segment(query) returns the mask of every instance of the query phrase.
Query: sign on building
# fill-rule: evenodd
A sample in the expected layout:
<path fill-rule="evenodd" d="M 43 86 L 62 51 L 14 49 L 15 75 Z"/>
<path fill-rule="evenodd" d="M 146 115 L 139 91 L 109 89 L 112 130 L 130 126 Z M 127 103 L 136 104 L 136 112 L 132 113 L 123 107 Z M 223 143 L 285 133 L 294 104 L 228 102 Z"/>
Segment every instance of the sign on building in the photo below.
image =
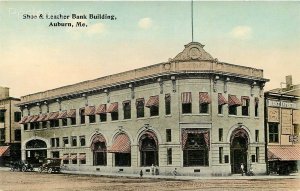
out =
<path fill-rule="evenodd" d="M 273 108 L 269 107 L 268 110 L 268 122 L 279 122 L 279 108 Z"/>
<path fill-rule="evenodd" d="M 292 110 L 290 109 L 282 109 L 281 112 L 281 120 L 282 134 L 291 134 L 292 128 Z"/>

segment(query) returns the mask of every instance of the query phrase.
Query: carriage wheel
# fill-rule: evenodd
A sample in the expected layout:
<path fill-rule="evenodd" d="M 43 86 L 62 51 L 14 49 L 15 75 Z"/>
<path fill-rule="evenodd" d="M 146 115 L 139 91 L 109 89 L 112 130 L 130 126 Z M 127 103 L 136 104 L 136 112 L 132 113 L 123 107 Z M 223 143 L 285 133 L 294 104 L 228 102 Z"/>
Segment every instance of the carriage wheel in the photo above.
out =
<path fill-rule="evenodd" d="M 53 170 L 51 169 L 53 168 L 49 168 L 47 172 L 50 174 L 51 174 Z"/>

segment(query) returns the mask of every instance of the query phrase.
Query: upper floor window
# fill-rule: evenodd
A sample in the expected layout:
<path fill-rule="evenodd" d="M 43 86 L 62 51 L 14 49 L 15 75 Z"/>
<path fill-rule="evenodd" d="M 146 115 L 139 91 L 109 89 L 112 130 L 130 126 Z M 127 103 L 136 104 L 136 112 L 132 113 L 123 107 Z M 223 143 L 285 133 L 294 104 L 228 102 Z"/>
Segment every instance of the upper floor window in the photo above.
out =
<path fill-rule="evenodd" d="M 110 107 L 108 108 L 107 113 L 111 113 L 111 120 L 113 121 L 118 120 L 119 116 L 118 109 L 118 102 L 114 102 L 116 103 L 111 103 Z"/>
<path fill-rule="evenodd" d="M 123 104 L 124 118 L 125 119 L 130 119 L 131 117 L 131 104 L 130 100 L 126 100 L 128 101 L 124 101 Z"/>
<path fill-rule="evenodd" d="M 5 110 L 0 110 L 0 123 L 4 123 L 5 121 Z"/>
<path fill-rule="evenodd" d="M 88 116 L 89 122 L 90 123 L 94 123 L 96 122 L 96 118 L 95 111 L 95 109 L 96 111 L 95 106 L 86 106 L 85 109 L 84 115 L 87 116 Z"/>
<path fill-rule="evenodd" d="M 228 111 L 229 115 L 237 115 L 237 107 L 241 105 L 241 103 L 239 99 L 234 95 L 229 95 L 228 98 Z"/>
<path fill-rule="evenodd" d="M 242 115 L 245 116 L 249 116 L 249 106 L 250 100 L 248 96 L 242 96 L 241 101 L 242 99 Z"/>
<path fill-rule="evenodd" d="M 181 95 L 182 109 L 182 113 L 184 114 L 188 113 L 192 113 L 192 97 L 191 92 L 183 92 Z"/>
<path fill-rule="evenodd" d="M 80 120 L 80 124 L 85 124 L 85 108 L 81 108 L 79 111 Z"/>
<path fill-rule="evenodd" d="M 19 122 L 21 119 L 21 112 L 14 112 L 14 122 Z"/>
<path fill-rule="evenodd" d="M 85 146 L 86 144 L 85 136 L 84 135 L 79 137 L 80 141 L 80 146 Z"/>
<path fill-rule="evenodd" d="M 77 137 L 76 136 L 72 136 L 71 139 L 72 143 L 71 141 L 72 146 L 77 146 Z"/>
<path fill-rule="evenodd" d="M 207 92 L 200 92 L 199 95 L 199 109 L 200 113 L 209 113 L 209 105 L 211 102 L 211 100 Z"/>
<path fill-rule="evenodd" d="M 16 129 L 14 133 L 15 133 L 15 141 L 21 141 L 21 130 L 20 129 Z"/>
<path fill-rule="evenodd" d="M 165 94 L 165 113 L 166 115 L 170 115 L 171 113 L 171 95 L 169 94 Z"/>
<path fill-rule="evenodd" d="M 63 137 L 63 146 L 67 146 L 69 143 L 69 138 L 67 137 Z"/>
<path fill-rule="evenodd" d="M 96 114 L 98 114 L 100 118 L 100 122 L 104 122 L 107 121 L 107 115 L 106 111 L 107 112 L 106 108 L 106 104 L 102 104 L 98 106 L 96 110 Z"/>
<path fill-rule="evenodd" d="M 151 96 L 146 104 L 146 107 L 150 108 L 150 116 L 158 116 L 159 114 L 159 96 L 157 95 L 155 96 Z"/>
<path fill-rule="evenodd" d="M 171 129 L 166 129 L 166 142 L 171 142 L 172 138 Z"/>
<path fill-rule="evenodd" d="M 144 117 L 144 105 L 145 103 L 144 98 L 140 98 L 136 100 L 136 106 L 137 114 L 137 118 L 141 118 Z"/>
<path fill-rule="evenodd" d="M 70 121 L 71 125 L 76 125 L 76 109 L 71 109 L 67 114 L 67 118 L 70 118 Z"/>
<path fill-rule="evenodd" d="M 269 123 L 269 142 L 272 143 L 277 143 L 279 142 L 278 123 Z"/>
<path fill-rule="evenodd" d="M 51 147 L 59 147 L 59 138 L 51 138 Z"/>
<path fill-rule="evenodd" d="M 227 105 L 227 100 L 225 98 L 221 93 L 218 93 L 218 114 L 223 114 L 223 107 L 226 103 Z"/>
<path fill-rule="evenodd" d="M 255 105 L 255 117 L 258 117 L 259 101 L 259 98 L 257 97 L 255 97 L 255 103 L 254 101 Z"/>

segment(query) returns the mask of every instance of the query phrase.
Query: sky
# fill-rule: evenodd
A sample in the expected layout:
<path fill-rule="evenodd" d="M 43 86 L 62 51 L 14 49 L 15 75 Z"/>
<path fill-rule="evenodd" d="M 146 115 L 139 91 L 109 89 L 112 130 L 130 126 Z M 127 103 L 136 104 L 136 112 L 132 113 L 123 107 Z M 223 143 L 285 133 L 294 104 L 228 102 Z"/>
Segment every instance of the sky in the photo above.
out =
<path fill-rule="evenodd" d="M 0 1 L 0 86 L 10 87 L 10 96 L 17 97 L 97 78 L 108 75 L 168 61 L 169 58 L 173 58 L 184 49 L 184 45 L 192 41 L 191 28 L 191 1 L 138 1 L 118 2 L 114 1 L 90 2 L 8 2 Z M 205 45 L 204 49 L 214 57 L 223 62 L 262 69 L 264 70 L 264 77 L 271 80 L 265 85 L 265 90 L 281 87 L 280 83 L 285 81 L 285 76 L 292 75 L 294 84 L 300 84 L 300 69 L 300 2 L 253 2 L 249 1 L 235 2 L 210 2 L 194 1 L 194 41 L 199 42 Z M 90 16 L 89 14 L 113 15 L 116 20 L 104 19 L 47 19 L 45 15 L 51 16 L 59 14 L 69 16 L 73 14 Z M 71 23 L 74 27 L 57 27 L 49 26 L 51 22 Z M 77 22 L 86 23 L 86 27 L 76 27 Z"/>

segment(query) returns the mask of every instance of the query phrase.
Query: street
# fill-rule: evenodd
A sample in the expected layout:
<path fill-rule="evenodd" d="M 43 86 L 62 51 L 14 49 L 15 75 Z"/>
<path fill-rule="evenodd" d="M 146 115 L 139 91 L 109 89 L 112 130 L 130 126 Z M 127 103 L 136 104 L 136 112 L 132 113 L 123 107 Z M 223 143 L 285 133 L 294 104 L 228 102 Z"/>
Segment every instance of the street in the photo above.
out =
<path fill-rule="evenodd" d="M 290 178 L 274 179 L 266 177 L 266 179 L 225 179 L 209 179 L 187 180 L 179 180 L 171 178 L 169 179 L 137 178 L 115 177 L 107 177 L 91 175 L 56 174 L 52 174 L 33 172 L 20 172 L 0 171 L 0 191 L 18 191 L 22 190 L 31 191 L 39 190 L 48 191 L 58 190 L 71 191 L 99 191 L 103 190 L 107 191 L 111 190 L 115 191 L 118 190 L 127 191 L 131 190 L 138 191 L 158 190 L 162 191 L 179 190 L 209 190 L 217 191 L 221 190 L 236 191 L 245 190 L 249 191 L 253 190 L 292 191 L 300 191 L 300 179 L 294 178 Z"/>

